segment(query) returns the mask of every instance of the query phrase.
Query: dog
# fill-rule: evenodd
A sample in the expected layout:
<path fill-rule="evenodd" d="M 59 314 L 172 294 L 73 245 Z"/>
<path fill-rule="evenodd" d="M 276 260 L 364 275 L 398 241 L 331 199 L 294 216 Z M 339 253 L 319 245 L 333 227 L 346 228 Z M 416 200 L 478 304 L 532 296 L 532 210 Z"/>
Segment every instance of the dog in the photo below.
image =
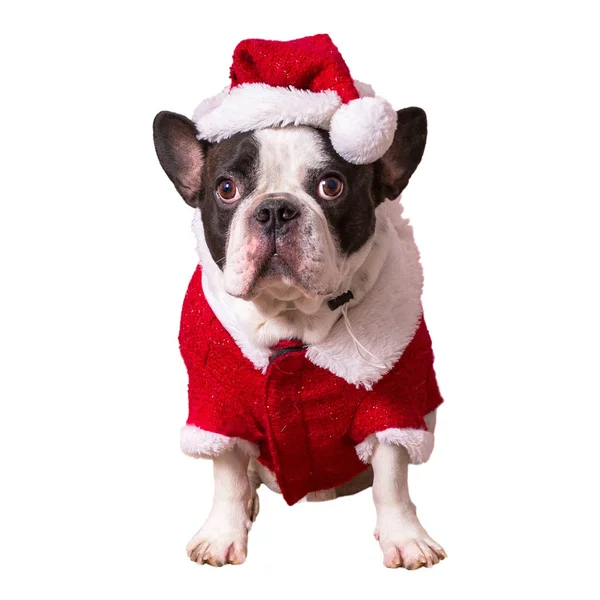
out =
<path fill-rule="evenodd" d="M 317 126 L 282 122 L 249 127 L 214 140 L 203 134 L 202 111 L 192 120 L 177 113 L 162 111 L 154 119 L 154 143 L 160 164 L 187 204 L 194 208 L 193 224 L 200 264 L 190 283 L 184 302 L 179 342 L 189 375 L 190 416 L 180 438 L 185 454 L 213 459 L 215 485 L 213 506 L 206 521 L 187 546 L 188 557 L 196 563 L 218 566 L 243 563 L 247 555 L 248 532 L 259 511 L 258 488 L 263 483 L 291 504 L 300 500 L 329 500 L 371 487 L 377 515 L 375 531 L 387 568 L 433 567 L 447 555 L 421 525 L 408 491 L 408 464 L 426 462 L 432 450 L 437 406 L 442 402 L 435 379 L 431 343 L 421 311 L 422 272 L 411 226 L 402 216 L 400 197 L 424 155 L 428 124 L 424 110 L 413 107 L 394 112 L 392 134 L 377 159 L 343 158 L 335 143 L 344 137 Z M 309 44 L 331 44 L 328 36 L 316 36 Z M 221 100 L 208 102 L 211 109 Z"/>

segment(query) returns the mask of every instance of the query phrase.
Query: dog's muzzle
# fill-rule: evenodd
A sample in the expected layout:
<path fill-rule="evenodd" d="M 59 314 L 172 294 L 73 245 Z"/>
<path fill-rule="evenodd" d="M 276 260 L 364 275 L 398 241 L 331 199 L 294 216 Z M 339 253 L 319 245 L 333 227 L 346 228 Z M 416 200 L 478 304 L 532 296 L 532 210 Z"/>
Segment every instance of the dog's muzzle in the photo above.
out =
<path fill-rule="evenodd" d="M 284 195 L 269 197 L 262 201 L 255 210 L 253 214 L 253 218 L 265 234 L 277 237 L 286 233 L 289 229 L 290 223 L 298 218 L 301 213 L 301 208 L 297 203 L 292 201 Z"/>

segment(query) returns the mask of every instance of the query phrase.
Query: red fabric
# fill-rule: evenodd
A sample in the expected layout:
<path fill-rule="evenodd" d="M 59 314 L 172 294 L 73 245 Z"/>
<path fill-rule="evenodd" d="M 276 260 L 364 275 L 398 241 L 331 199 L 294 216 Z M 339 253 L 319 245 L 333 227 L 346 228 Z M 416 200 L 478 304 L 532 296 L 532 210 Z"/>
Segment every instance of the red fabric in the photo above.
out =
<path fill-rule="evenodd" d="M 218 320 L 205 299 L 201 284 L 201 270 L 199 266 L 192 278 L 184 300 L 179 337 L 181 352 L 189 373 L 189 417 L 186 423 L 208 431 L 243 439 L 258 445 L 260 450 L 259 460 L 274 472 L 285 500 L 291 505 L 310 492 L 336 487 L 358 475 L 367 466 L 357 458 L 355 446 L 371 434 L 390 428 L 410 428 L 426 430 L 424 416 L 442 403 L 435 377 L 431 342 L 424 320 L 420 324 L 414 337 L 397 363 L 370 391 L 353 386 L 334 374 L 311 363 L 302 351 L 289 350 L 273 360 L 264 374 L 253 366 Z"/>
<path fill-rule="evenodd" d="M 339 51 L 327 33 L 285 42 L 255 39 L 244 40 L 238 44 L 233 55 L 233 63 L 230 70 L 231 87 L 246 83 L 262 83 L 276 87 L 289 87 L 316 92 L 331 90 L 336 91 L 344 104 L 359 97 L 349 70 Z"/>

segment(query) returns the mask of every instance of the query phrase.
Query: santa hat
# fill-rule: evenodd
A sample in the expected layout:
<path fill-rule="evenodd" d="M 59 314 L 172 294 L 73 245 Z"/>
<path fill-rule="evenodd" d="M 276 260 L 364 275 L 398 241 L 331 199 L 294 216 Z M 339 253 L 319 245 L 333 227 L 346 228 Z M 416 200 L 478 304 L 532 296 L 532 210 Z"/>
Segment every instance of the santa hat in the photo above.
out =
<path fill-rule="evenodd" d="M 198 138 L 211 142 L 218 142 L 240 132 L 291 125 L 307 125 L 329 131 L 332 144 L 336 152 L 347 161 L 354 164 L 369 164 L 381 158 L 392 144 L 397 124 L 397 114 L 385 99 L 376 96 L 369 85 L 353 80 L 349 70 L 340 53 L 328 35 L 321 34 L 287 42 L 252 39 L 242 41 L 235 49 L 230 74 L 232 84 L 219 94 L 202 102 L 192 115 L 198 131 Z"/>

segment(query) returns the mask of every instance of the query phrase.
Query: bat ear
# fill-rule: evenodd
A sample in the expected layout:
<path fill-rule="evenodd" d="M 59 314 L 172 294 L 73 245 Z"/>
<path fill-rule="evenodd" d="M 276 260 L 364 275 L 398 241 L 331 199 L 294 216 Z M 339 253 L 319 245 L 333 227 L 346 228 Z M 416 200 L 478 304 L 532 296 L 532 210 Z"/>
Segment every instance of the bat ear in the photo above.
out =
<path fill-rule="evenodd" d="M 427 120 L 425 111 L 415 106 L 397 111 L 397 127 L 392 145 L 383 157 L 375 163 L 376 177 L 379 183 L 381 191 L 380 201 L 397 198 L 407 186 L 410 178 L 415 171 L 420 162 L 424 152 L 427 136 Z"/>
<path fill-rule="evenodd" d="M 156 115 L 153 125 L 155 149 L 160 163 L 165 172 L 187 204 L 194 207 L 198 207 L 202 170 L 204 162 L 205 150 L 201 142 L 196 138 L 197 132 L 195 125 L 191 120 L 184 116 L 173 112 L 163 111 Z"/>

